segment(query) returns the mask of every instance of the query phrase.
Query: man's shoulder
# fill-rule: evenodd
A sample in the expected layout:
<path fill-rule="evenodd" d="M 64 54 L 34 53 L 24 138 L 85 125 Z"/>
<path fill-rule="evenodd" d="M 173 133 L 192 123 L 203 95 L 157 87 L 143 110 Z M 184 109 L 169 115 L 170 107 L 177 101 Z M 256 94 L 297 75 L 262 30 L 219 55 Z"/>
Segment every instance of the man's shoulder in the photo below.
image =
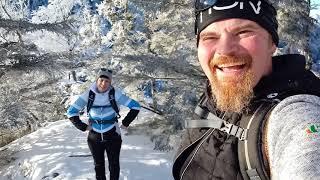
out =
<path fill-rule="evenodd" d="M 275 129 L 280 129 L 286 127 L 290 124 L 299 124 L 301 125 L 311 123 L 314 121 L 320 122 L 320 97 L 315 95 L 305 94 L 300 94 L 296 95 L 290 96 L 284 99 L 278 104 L 274 108 L 271 112 L 268 121 L 268 127 Z"/>
<path fill-rule="evenodd" d="M 311 124 L 316 123 L 320 123 L 320 97 L 318 96 L 306 94 L 301 94 L 288 97 L 283 100 L 278 104 L 275 107 L 272 111 L 268 119 L 268 124 L 267 133 L 271 141 L 275 140 L 280 137 L 288 137 L 288 133 L 299 134 L 303 134 L 306 128 Z"/>
<path fill-rule="evenodd" d="M 284 99 L 277 105 L 276 106 L 272 112 L 273 114 L 284 113 L 288 111 L 294 112 L 296 108 L 296 110 L 303 109 L 307 109 L 311 107 L 316 107 L 320 108 L 320 97 L 316 95 L 308 94 L 297 94 L 299 95 L 295 95 L 287 97 Z"/>
<path fill-rule="evenodd" d="M 305 161 L 305 158 L 309 158 L 313 154 L 318 155 L 316 150 L 319 146 L 314 143 L 320 140 L 319 132 L 320 128 L 320 97 L 318 96 L 306 94 L 300 94 L 298 95 L 290 96 L 281 101 L 272 111 L 268 119 L 267 132 L 266 130 L 267 136 L 269 160 L 272 174 L 276 177 L 281 175 L 290 169 L 297 170 L 302 169 L 295 167 L 302 166 Z M 294 166 L 290 165 L 294 164 Z"/>
<path fill-rule="evenodd" d="M 268 120 L 268 124 L 276 126 L 282 124 L 293 123 L 298 122 L 303 120 L 307 123 L 308 119 L 318 114 L 320 114 L 320 97 L 315 95 L 305 94 L 300 94 L 296 95 L 290 96 L 282 100 L 280 103 L 276 105 L 272 111 Z M 317 120 L 320 121 L 320 118 Z"/>

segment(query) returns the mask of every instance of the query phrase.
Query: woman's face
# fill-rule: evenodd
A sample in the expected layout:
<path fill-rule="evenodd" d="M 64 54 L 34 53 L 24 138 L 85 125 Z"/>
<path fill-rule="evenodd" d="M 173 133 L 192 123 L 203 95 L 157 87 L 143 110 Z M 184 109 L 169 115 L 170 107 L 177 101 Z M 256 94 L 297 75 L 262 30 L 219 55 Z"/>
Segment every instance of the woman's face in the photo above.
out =
<path fill-rule="evenodd" d="M 111 80 L 107 78 L 103 77 L 101 77 L 97 79 L 97 88 L 100 93 L 106 92 L 107 90 L 111 84 Z"/>

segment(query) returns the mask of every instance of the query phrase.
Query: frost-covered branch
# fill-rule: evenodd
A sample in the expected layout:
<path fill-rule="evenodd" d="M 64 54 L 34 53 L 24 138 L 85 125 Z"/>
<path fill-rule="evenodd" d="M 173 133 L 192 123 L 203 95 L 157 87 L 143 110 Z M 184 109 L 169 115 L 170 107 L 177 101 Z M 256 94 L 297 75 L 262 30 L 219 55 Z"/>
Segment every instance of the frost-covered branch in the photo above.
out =
<path fill-rule="evenodd" d="M 23 32 L 30 32 L 38 30 L 44 30 L 53 31 L 59 33 L 61 33 L 72 32 L 71 28 L 69 24 L 73 22 L 69 20 L 57 23 L 52 23 L 36 24 L 21 20 L 16 20 L 0 19 L 0 27 L 11 31 L 18 31 L 16 30 Z"/>

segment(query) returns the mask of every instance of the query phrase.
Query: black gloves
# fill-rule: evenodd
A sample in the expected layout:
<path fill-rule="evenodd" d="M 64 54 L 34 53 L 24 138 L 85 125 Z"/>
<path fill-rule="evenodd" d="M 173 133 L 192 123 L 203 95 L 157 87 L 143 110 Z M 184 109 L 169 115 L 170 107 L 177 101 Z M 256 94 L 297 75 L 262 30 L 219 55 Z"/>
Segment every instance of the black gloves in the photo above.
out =
<path fill-rule="evenodd" d="M 139 112 L 139 110 L 133 109 L 132 108 L 123 120 L 122 119 L 122 124 L 126 127 L 128 127 L 131 122 L 135 119 Z"/>
<path fill-rule="evenodd" d="M 86 131 L 88 125 L 84 123 L 80 120 L 79 116 L 74 116 L 69 118 L 70 120 L 76 128 L 82 131 Z"/>

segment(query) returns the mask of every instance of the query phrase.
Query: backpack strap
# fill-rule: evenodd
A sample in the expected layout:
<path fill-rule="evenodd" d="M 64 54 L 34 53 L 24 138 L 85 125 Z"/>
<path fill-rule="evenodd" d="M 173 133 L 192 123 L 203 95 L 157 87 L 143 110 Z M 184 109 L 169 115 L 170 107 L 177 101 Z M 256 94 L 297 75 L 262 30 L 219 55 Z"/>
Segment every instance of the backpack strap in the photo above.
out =
<path fill-rule="evenodd" d="M 90 88 L 89 93 L 87 107 L 87 114 L 88 114 L 93 104 L 95 98 L 95 94 Z"/>
<path fill-rule="evenodd" d="M 269 169 L 266 169 L 265 165 L 266 163 L 263 154 L 264 150 L 262 149 L 263 137 L 264 124 L 266 123 L 265 118 L 269 113 L 275 106 L 280 101 L 263 101 L 256 110 L 253 115 L 243 115 L 240 121 L 240 126 L 245 128 L 247 131 L 247 138 L 243 141 L 238 141 L 238 156 L 241 173 L 244 180 L 265 180 L 269 179 Z"/>
<path fill-rule="evenodd" d="M 246 131 L 244 128 L 228 122 L 223 119 L 212 113 L 206 108 L 206 104 L 208 100 L 208 97 L 203 93 L 194 111 L 195 114 L 200 117 L 200 119 L 190 120 L 186 120 L 185 123 L 185 127 L 188 128 L 213 128 L 224 132 L 228 134 L 236 137 L 240 140 L 243 140 L 247 138 Z"/>
<path fill-rule="evenodd" d="M 121 117 L 119 113 L 119 109 L 116 102 L 115 97 L 115 91 L 114 87 L 111 86 L 111 90 L 110 88 L 109 93 L 108 95 L 111 106 L 115 111 L 117 115 L 117 118 L 120 118 Z M 95 99 L 95 93 L 91 90 L 89 90 L 89 93 L 87 107 L 87 112 L 88 114 L 93 105 L 93 103 Z"/>
<path fill-rule="evenodd" d="M 264 167 L 264 161 L 261 147 L 262 139 L 262 135 L 263 127 L 264 126 L 260 125 L 266 121 L 263 121 L 268 113 L 274 106 L 280 102 L 278 99 L 274 99 L 268 100 L 261 101 L 259 107 L 255 110 L 253 114 L 245 115 L 244 114 L 240 121 L 240 126 L 230 123 L 218 117 L 205 109 L 204 109 L 197 105 L 195 112 L 199 115 L 205 119 L 197 120 L 186 121 L 186 128 L 196 128 L 207 127 L 221 131 L 238 138 L 238 153 L 240 168 L 242 175 L 245 180 L 262 180 L 269 179 L 269 176 Z M 185 150 L 190 151 L 188 148 L 196 147 L 191 145 Z M 270 97 L 274 98 L 277 97 L 273 95 Z"/>
<path fill-rule="evenodd" d="M 222 119 L 210 112 L 204 109 L 199 106 L 197 106 L 195 111 L 199 113 L 200 111 L 201 115 L 206 115 L 201 117 L 206 119 L 194 120 L 186 120 L 185 123 L 185 127 L 188 128 L 213 128 L 226 133 L 233 136 L 237 137 L 238 139 L 242 141 L 246 139 L 247 139 L 247 129 L 242 128 L 242 127 L 228 122 Z"/>
<path fill-rule="evenodd" d="M 117 115 L 117 118 L 121 118 L 120 114 L 119 113 L 119 109 L 116 102 L 115 95 L 115 91 L 114 87 L 111 86 L 111 88 L 109 92 L 109 100 L 113 109 L 114 109 Z"/>

